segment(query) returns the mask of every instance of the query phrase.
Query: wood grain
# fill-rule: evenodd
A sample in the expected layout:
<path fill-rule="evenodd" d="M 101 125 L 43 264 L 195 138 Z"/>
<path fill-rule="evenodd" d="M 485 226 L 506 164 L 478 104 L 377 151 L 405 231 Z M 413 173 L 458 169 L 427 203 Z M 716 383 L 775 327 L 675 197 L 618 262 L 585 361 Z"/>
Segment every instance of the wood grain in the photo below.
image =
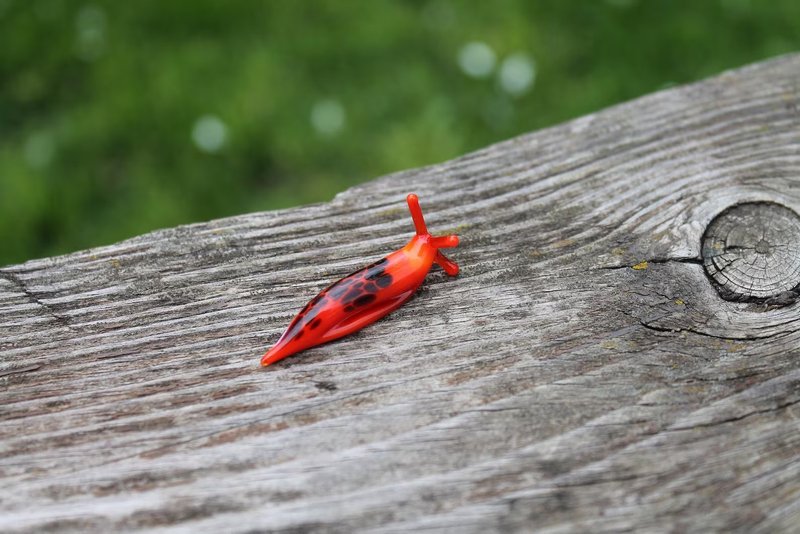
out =
<path fill-rule="evenodd" d="M 707 531 L 788 532 L 800 525 L 800 320 L 798 303 L 733 302 L 722 299 L 704 272 L 700 241 L 713 218 L 737 202 L 773 202 L 800 212 L 800 56 L 795 54 L 661 92 L 435 166 L 390 175 L 342 193 L 327 204 L 242 216 L 150 233 L 115 245 L 3 268 L 0 278 L 0 532 L 157 530 L 161 532 L 350 531 Z M 463 244 L 451 253 L 463 270 L 454 280 L 435 270 L 416 297 L 394 314 L 358 333 L 261 370 L 257 362 L 296 312 L 326 284 L 398 248 L 413 234 L 403 199 L 410 190 L 419 194 L 432 232 L 458 232 Z"/>

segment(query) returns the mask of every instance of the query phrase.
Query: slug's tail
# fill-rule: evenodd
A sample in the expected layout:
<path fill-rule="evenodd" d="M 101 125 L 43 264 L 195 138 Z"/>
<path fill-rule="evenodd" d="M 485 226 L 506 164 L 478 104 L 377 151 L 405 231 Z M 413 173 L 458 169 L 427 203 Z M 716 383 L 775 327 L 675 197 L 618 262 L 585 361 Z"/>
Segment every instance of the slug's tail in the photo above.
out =
<path fill-rule="evenodd" d="M 263 355 L 261 359 L 261 365 L 265 367 L 270 365 L 290 355 L 287 351 L 281 349 L 277 350 L 273 348 Z"/>
<path fill-rule="evenodd" d="M 275 345 L 262 356 L 261 361 L 261 365 L 265 367 L 298 352 L 298 348 L 292 344 L 290 339 L 286 339 L 283 335 Z"/>
<path fill-rule="evenodd" d="M 407 196 L 407 201 L 417 235 L 430 235 L 427 228 L 422 212 L 417 195 L 412 193 Z M 458 275 L 459 269 L 457 264 L 442 254 L 440 250 L 437 250 L 434 262 L 441 266 L 448 275 L 453 276 Z M 437 249 L 446 248 L 453 248 L 459 245 L 459 238 L 455 235 L 446 235 L 448 236 L 432 237 L 430 241 L 431 245 Z"/>

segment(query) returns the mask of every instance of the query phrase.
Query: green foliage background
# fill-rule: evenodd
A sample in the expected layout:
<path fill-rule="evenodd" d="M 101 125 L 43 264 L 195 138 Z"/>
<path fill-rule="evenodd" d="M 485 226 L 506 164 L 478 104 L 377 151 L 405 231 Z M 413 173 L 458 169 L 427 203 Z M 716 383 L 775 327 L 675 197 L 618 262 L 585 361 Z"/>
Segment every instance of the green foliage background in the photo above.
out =
<path fill-rule="evenodd" d="M 153 229 L 250 211 L 271 209 L 325 200 L 346 187 L 388 172 L 442 161 L 502 139 L 578 116 L 670 85 L 699 79 L 726 69 L 797 49 L 800 37 L 800 3 L 795 0 L 746 1 L 590 0 L 575 1 L 341 0 L 298 1 L 140 0 L 132 1 L 0 0 L 0 265 L 108 243 Z M 465 75 L 457 60 L 461 47 L 474 40 L 488 44 L 500 62 L 511 54 L 524 53 L 536 62 L 536 81 L 527 93 L 515 97 L 501 90 L 496 73 L 481 80 Z M 216 152 L 202 152 L 191 138 L 197 119 L 207 115 L 217 116 L 228 128 L 224 146 Z M 344 126 L 337 134 L 318 133 L 309 119 L 315 105 L 331 98 L 346 112 Z"/>

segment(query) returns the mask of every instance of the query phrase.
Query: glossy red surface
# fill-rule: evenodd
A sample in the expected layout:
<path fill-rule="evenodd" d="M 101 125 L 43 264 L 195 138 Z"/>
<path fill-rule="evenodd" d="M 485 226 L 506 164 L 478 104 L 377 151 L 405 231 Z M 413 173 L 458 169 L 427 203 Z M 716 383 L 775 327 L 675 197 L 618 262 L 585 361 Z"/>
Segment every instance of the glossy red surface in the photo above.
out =
<path fill-rule="evenodd" d="M 277 342 L 261 359 L 261 365 L 266 366 L 311 347 L 336 339 L 354 332 L 385 316 L 411 298 L 423 281 L 434 263 L 440 265 L 448 275 L 455 276 L 459 270 L 458 265 L 443 255 L 439 249 L 456 247 L 459 241 L 456 235 L 434 237 L 429 234 L 416 195 L 408 194 L 407 201 L 417 234 L 401 249 L 376 262 L 353 273 L 329 286 L 308 303 L 292 321 Z"/>

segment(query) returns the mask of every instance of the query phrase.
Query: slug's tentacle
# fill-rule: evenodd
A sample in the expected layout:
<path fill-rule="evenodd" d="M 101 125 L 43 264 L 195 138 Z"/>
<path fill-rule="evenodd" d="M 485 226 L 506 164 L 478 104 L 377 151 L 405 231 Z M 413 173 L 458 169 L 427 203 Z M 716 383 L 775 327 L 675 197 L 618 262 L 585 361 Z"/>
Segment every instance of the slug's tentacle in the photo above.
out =
<path fill-rule="evenodd" d="M 406 199 L 415 229 L 417 235 L 429 235 L 419 202 L 417 195 L 412 193 L 408 195 Z"/>
<path fill-rule="evenodd" d="M 434 237 L 431 238 L 431 245 L 438 249 L 443 248 L 454 248 L 458 246 L 459 242 L 459 238 L 455 235 L 446 235 L 448 236 Z"/>
<path fill-rule="evenodd" d="M 454 262 L 445 256 L 439 251 L 437 250 L 434 262 L 441 266 L 446 273 L 450 276 L 456 276 L 459 272 L 459 266 Z"/>

